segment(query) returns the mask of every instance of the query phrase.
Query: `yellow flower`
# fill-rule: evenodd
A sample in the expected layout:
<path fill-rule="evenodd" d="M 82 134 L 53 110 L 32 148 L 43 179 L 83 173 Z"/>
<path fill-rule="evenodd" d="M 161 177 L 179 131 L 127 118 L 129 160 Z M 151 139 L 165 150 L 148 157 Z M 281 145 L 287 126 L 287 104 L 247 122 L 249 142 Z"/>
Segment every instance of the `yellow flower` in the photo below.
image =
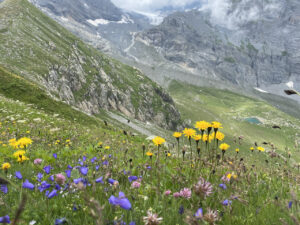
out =
<path fill-rule="evenodd" d="M 250 147 L 250 149 L 253 153 L 254 150 L 254 147 Z"/>
<path fill-rule="evenodd" d="M 146 151 L 146 155 L 150 157 L 153 156 L 153 153 L 148 151 L 147 153 Z"/>
<path fill-rule="evenodd" d="M 22 156 L 26 154 L 27 153 L 23 150 L 20 150 L 16 152 L 12 155 L 17 158 Z"/>
<path fill-rule="evenodd" d="M 202 131 L 206 130 L 209 126 L 211 126 L 209 122 L 205 121 L 197 121 L 195 124 L 195 128 L 196 128 Z"/>
<path fill-rule="evenodd" d="M 192 137 L 194 138 L 193 139 L 196 141 L 202 140 L 201 139 L 201 135 L 196 135 Z"/>
<path fill-rule="evenodd" d="M 171 155 L 171 153 L 167 153 L 167 157 L 170 157 Z"/>
<path fill-rule="evenodd" d="M 186 128 L 183 130 L 183 134 L 187 137 L 190 138 L 194 136 L 196 133 L 196 131 L 194 129 Z"/>
<path fill-rule="evenodd" d="M 209 143 L 213 140 L 214 136 L 215 135 L 209 134 L 211 135 L 204 134 L 202 138 L 203 142 L 207 142 L 208 140 Z"/>
<path fill-rule="evenodd" d="M 178 132 L 174 132 L 173 135 L 174 137 L 178 139 L 179 138 L 182 136 L 182 133 Z"/>
<path fill-rule="evenodd" d="M 105 150 L 109 150 L 110 148 L 110 146 L 105 146 L 104 148 Z"/>
<path fill-rule="evenodd" d="M 14 138 L 9 140 L 9 145 L 15 148 L 17 148 L 18 147 L 18 143 L 16 139 Z"/>
<path fill-rule="evenodd" d="M 237 148 L 234 150 L 238 153 L 240 151 L 239 148 Z"/>
<path fill-rule="evenodd" d="M 217 122 L 215 121 L 211 123 L 212 127 L 215 129 L 217 129 L 222 128 L 222 124 L 219 122 Z"/>
<path fill-rule="evenodd" d="M 97 146 L 99 146 L 99 147 L 103 145 L 103 142 L 98 142 Z"/>
<path fill-rule="evenodd" d="M 70 143 L 70 141 L 72 140 L 68 139 L 67 138 L 66 143 Z"/>
<path fill-rule="evenodd" d="M 222 141 L 224 138 L 225 137 L 223 133 L 219 131 L 217 131 L 216 135 L 216 139 L 220 141 Z"/>
<path fill-rule="evenodd" d="M 29 160 L 29 158 L 24 155 L 20 155 L 17 159 L 17 162 L 21 162 L 21 163 L 27 160 Z"/>
<path fill-rule="evenodd" d="M 3 164 L 2 165 L 2 169 L 5 170 L 9 169 L 11 167 L 10 163 L 5 163 Z"/>
<path fill-rule="evenodd" d="M 231 146 L 225 143 L 222 143 L 219 147 L 222 151 L 225 151 Z"/>
<path fill-rule="evenodd" d="M 266 150 L 262 147 L 257 147 L 257 150 L 260 152 L 264 152 Z"/>
<path fill-rule="evenodd" d="M 229 175 L 228 173 L 226 177 L 230 180 L 232 176 L 232 174 L 230 172 Z"/>
<path fill-rule="evenodd" d="M 153 143 L 157 146 L 159 146 L 164 143 L 165 143 L 165 139 L 161 137 L 158 136 L 152 139 Z"/>
<path fill-rule="evenodd" d="M 21 148 L 25 148 L 29 146 L 28 145 L 32 144 L 32 140 L 30 138 L 24 137 L 20 139 L 17 141 L 17 145 Z"/>

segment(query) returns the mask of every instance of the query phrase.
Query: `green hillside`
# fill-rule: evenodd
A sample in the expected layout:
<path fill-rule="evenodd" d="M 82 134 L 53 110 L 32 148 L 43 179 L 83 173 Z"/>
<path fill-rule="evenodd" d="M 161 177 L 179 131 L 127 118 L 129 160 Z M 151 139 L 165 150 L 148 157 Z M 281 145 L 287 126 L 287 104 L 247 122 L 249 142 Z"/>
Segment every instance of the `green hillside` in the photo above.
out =
<path fill-rule="evenodd" d="M 205 87 L 198 87 L 174 81 L 169 85 L 169 91 L 182 115 L 183 119 L 191 119 L 191 124 L 194 125 L 195 121 L 201 120 L 214 121 L 222 121 L 224 125 L 224 133 L 230 138 L 230 142 L 233 143 L 234 137 L 237 141 L 239 136 L 244 136 L 243 142 L 248 147 L 254 146 L 256 141 L 259 146 L 264 142 L 273 143 L 279 152 L 286 157 L 290 150 L 294 160 L 299 162 L 300 158 L 300 149 L 295 146 L 295 142 L 299 142 L 300 138 L 297 134 L 300 127 L 300 120 L 285 113 L 279 110 L 267 102 L 262 100 L 258 100 L 225 90 L 221 90 Z M 271 128 L 276 125 L 282 128 L 278 129 Z M 288 101 L 286 101 L 286 107 L 293 107 L 292 105 L 288 105 Z M 270 144 L 265 146 L 270 148 Z"/>
<path fill-rule="evenodd" d="M 87 113 L 97 115 L 102 109 L 119 111 L 128 116 L 145 122 L 150 121 L 166 128 L 175 128 L 180 122 L 180 116 L 174 107 L 172 99 L 157 84 L 146 77 L 138 70 L 106 56 L 85 43 L 54 21 L 45 15 L 26 0 L 6 0 L 0 4 L 0 66 L 33 82 L 41 87 L 53 96 Z"/>

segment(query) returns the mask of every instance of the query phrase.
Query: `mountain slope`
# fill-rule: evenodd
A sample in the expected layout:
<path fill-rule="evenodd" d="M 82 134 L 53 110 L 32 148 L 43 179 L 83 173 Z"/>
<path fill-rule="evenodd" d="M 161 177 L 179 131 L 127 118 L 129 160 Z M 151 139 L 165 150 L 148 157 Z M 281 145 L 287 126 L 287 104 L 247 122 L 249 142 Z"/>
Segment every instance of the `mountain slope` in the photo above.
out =
<path fill-rule="evenodd" d="M 87 113 L 94 114 L 100 113 L 100 109 L 111 110 L 117 110 L 130 117 L 136 118 L 142 121 L 149 121 L 168 128 L 175 128 L 181 116 L 174 107 L 173 100 L 162 89 L 136 69 L 125 65 L 100 53 L 80 40 L 55 22 L 42 13 L 26 0 L 6 0 L 0 4 L 0 55 L 1 53 L 0 65 L 9 70 L 44 87 L 53 98 L 60 99 L 73 106 Z"/>

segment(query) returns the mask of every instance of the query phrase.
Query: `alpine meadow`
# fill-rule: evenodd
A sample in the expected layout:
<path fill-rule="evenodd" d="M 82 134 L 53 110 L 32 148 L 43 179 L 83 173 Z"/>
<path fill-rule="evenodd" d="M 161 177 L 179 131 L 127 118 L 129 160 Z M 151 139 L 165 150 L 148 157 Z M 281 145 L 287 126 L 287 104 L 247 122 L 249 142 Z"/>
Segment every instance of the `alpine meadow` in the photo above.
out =
<path fill-rule="evenodd" d="M 300 225 L 300 92 L 300 41 L 300 2 L 296 0 L 185 0 L 181 1 L 83 0 L 0 0 L 0 224 L 25 225 L 159 225 Z"/>

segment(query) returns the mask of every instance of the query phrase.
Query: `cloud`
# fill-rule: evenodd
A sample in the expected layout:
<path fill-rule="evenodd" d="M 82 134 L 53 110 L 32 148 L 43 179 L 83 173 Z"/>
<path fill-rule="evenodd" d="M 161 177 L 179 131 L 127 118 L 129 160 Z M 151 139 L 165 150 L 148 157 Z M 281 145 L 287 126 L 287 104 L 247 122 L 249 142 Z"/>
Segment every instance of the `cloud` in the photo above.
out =
<path fill-rule="evenodd" d="M 210 12 L 211 18 L 211 22 L 227 28 L 233 30 L 238 29 L 240 25 L 243 25 L 249 22 L 258 20 L 259 19 L 266 19 L 278 16 L 280 12 L 283 7 L 283 1 L 279 0 L 273 0 L 265 3 L 264 8 L 254 0 L 241 0 L 235 4 L 232 0 L 203 0 L 202 3 L 203 4 L 200 10 Z"/>
<path fill-rule="evenodd" d="M 199 2 L 202 0 L 112 0 L 112 1 L 117 7 L 122 8 L 127 10 L 145 12 L 155 12 L 162 8 L 167 7 L 183 7 L 189 4 L 191 4 L 195 2 Z"/>

